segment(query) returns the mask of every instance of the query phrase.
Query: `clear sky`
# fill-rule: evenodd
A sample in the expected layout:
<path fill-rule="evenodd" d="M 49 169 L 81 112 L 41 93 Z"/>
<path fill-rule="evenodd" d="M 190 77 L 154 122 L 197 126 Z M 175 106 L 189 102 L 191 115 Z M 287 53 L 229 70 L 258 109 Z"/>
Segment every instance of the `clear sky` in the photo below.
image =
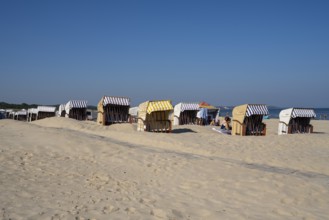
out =
<path fill-rule="evenodd" d="M 311 0 L 307 1 L 299 0 L 198 0 L 148 0 L 85 1 L 31 0 L 0 0 L 0 101 L 15 103 L 57 104 L 76 99 L 88 100 L 88 104 L 95 106 L 103 95 L 131 97 L 132 106 L 148 100 L 169 99 L 175 104 L 182 101 L 205 101 L 214 105 L 238 105 L 248 103 L 255 103 L 289 107 L 329 107 L 329 1 Z"/>

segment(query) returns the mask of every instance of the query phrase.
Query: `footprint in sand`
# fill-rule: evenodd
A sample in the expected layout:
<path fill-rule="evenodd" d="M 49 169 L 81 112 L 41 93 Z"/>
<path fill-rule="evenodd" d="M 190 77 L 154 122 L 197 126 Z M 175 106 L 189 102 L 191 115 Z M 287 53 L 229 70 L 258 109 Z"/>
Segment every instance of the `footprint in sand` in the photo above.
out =
<path fill-rule="evenodd" d="M 102 212 L 105 214 L 109 214 L 120 210 L 120 208 L 112 206 L 113 205 L 107 205 L 109 206 L 104 206 Z"/>
<path fill-rule="evenodd" d="M 56 214 L 52 216 L 51 219 L 52 220 L 60 220 L 64 218 L 64 215 L 62 214 Z"/>
<path fill-rule="evenodd" d="M 139 203 L 144 204 L 144 205 L 149 207 L 154 206 L 154 205 L 156 202 L 156 200 L 155 199 L 141 198 L 139 201 Z"/>
<path fill-rule="evenodd" d="M 128 213 L 126 214 L 134 214 L 136 211 L 137 210 L 133 207 L 129 207 L 124 210 Z"/>
<path fill-rule="evenodd" d="M 104 189 L 103 188 L 104 186 L 111 183 L 115 184 L 113 179 L 110 175 L 99 173 L 92 173 L 89 178 L 86 179 L 87 185 L 88 186 L 95 188 L 98 190 Z"/>
<path fill-rule="evenodd" d="M 179 219 L 183 219 L 184 217 L 183 213 L 181 211 L 174 209 L 172 211 L 173 215 Z"/>
<path fill-rule="evenodd" d="M 163 218 L 163 219 L 167 217 L 167 215 L 165 211 L 161 209 L 152 209 L 150 213 L 151 215 L 159 218 Z"/>

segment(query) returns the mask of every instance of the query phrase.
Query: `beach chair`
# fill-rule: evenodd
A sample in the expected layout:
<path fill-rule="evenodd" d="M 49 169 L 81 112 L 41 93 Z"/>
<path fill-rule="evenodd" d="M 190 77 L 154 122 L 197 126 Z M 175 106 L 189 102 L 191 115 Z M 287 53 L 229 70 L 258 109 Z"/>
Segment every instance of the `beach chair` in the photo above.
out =
<path fill-rule="evenodd" d="M 66 117 L 78 120 L 86 120 L 87 116 L 86 112 L 87 110 L 87 101 L 83 100 L 70 100 L 65 106 L 65 117 Z"/>
<path fill-rule="evenodd" d="M 266 134 L 266 124 L 262 122 L 263 118 L 264 115 L 268 115 L 269 113 L 266 105 L 256 104 L 246 104 L 244 105 L 237 106 L 233 109 L 232 114 L 233 118 L 232 127 L 232 135 L 239 135 L 244 136 L 248 135 L 259 136 L 265 136 Z"/>
<path fill-rule="evenodd" d="M 173 124 L 176 125 L 177 125 L 196 124 L 197 120 L 197 113 L 199 109 L 199 104 L 197 103 L 180 103 L 174 106 L 174 113 Z"/>
<path fill-rule="evenodd" d="M 171 115 L 173 110 L 173 107 L 170 100 L 165 100 L 161 101 L 147 101 L 139 105 L 137 128 L 138 131 L 161 132 L 170 133 L 172 130 L 172 124 L 170 118 Z"/>
<path fill-rule="evenodd" d="M 97 119 L 97 123 L 103 125 L 108 125 L 116 123 L 125 123 L 129 122 L 129 117 L 130 99 L 126 97 L 104 96 L 103 96 L 99 102 L 97 107 L 98 111 Z"/>
<path fill-rule="evenodd" d="M 280 112 L 279 117 L 278 134 L 280 135 L 284 134 L 305 133 L 313 133 L 313 127 L 310 123 L 311 119 L 316 117 L 316 115 L 313 109 L 303 108 L 288 108 L 290 109 L 285 109 Z"/>

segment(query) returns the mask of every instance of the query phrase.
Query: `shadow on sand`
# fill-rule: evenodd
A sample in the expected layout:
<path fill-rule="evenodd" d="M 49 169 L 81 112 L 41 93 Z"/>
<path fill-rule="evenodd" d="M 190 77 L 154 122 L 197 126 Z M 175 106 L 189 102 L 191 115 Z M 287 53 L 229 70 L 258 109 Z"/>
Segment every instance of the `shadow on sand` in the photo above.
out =
<path fill-rule="evenodd" d="M 174 129 L 173 128 L 172 133 L 178 134 L 183 133 L 198 133 L 194 131 L 193 130 L 185 128 L 181 128 L 183 129 Z"/>
<path fill-rule="evenodd" d="M 326 134 L 326 132 L 311 132 L 314 134 Z"/>

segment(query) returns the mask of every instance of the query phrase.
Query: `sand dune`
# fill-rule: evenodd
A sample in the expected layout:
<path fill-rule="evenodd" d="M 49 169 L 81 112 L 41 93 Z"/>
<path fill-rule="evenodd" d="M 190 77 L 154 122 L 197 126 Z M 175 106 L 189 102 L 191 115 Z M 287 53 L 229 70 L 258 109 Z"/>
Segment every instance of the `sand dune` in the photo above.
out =
<path fill-rule="evenodd" d="M 224 135 L 213 131 L 211 127 L 191 126 L 177 126 L 172 134 L 161 134 L 137 132 L 135 125 L 127 124 L 100 126 L 94 122 L 80 121 L 64 118 L 50 118 L 29 123 L 7 120 L 0 120 L 0 174 L 1 210 L 0 217 L 4 219 L 192 219 L 327 219 L 329 202 L 329 123 L 325 121 L 312 121 L 316 133 L 277 136 L 277 119 L 266 120 L 269 134 L 265 137 L 244 137 Z"/>

